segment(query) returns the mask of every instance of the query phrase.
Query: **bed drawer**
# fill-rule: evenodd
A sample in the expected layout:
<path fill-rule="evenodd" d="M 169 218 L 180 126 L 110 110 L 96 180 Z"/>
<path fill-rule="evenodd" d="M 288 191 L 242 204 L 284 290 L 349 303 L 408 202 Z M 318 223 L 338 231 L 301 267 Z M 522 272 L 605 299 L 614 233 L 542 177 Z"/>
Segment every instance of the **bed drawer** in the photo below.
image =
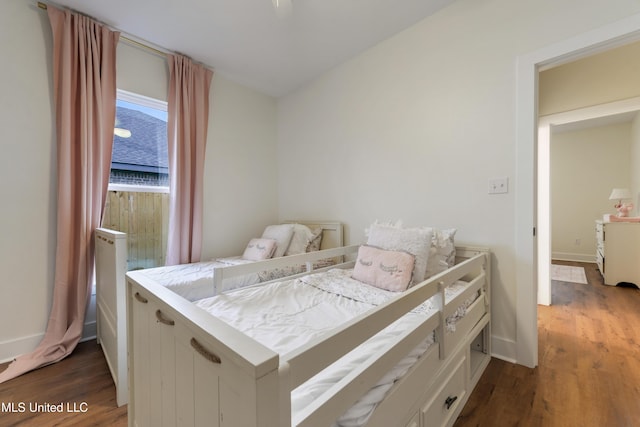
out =
<path fill-rule="evenodd" d="M 466 377 L 465 373 L 466 361 L 464 354 L 457 361 L 451 365 L 451 370 L 446 370 L 444 373 L 446 380 L 442 386 L 435 392 L 433 397 L 423 408 L 421 412 L 421 426 L 450 426 L 455 420 L 455 415 L 459 413 L 461 402 L 465 401 L 466 395 Z M 446 377 L 447 373 L 450 376 Z"/>

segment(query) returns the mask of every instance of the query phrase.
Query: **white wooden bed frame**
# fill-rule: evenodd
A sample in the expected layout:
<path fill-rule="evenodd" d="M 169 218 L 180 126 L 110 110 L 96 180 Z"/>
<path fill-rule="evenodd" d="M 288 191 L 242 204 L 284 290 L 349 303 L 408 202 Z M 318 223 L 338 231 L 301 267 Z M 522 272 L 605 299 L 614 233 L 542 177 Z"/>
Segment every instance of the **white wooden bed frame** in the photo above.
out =
<path fill-rule="evenodd" d="M 401 380 L 397 381 L 368 421 L 367 426 L 449 426 L 453 424 L 490 359 L 490 253 L 487 249 L 457 247 L 457 255 L 464 259 L 454 267 L 413 287 L 397 298 L 347 323 L 330 336 L 311 343 L 293 352 L 281 356 L 165 288 L 149 282 L 136 271 L 127 273 L 128 314 L 127 318 L 131 399 L 128 410 L 130 426 L 191 425 L 261 427 L 330 425 L 363 394 L 375 384 L 381 375 L 393 366 L 432 331 L 436 330 L 436 341 Z M 344 379 L 292 420 L 290 394 L 293 389 L 416 306 L 433 295 L 440 301 L 438 313 L 398 339 L 393 345 Z M 266 261 L 269 266 L 280 267 L 289 262 L 297 263 L 313 261 L 314 257 L 343 256 L 354 258 L 358 246 L 351 246 Z M 455 333 L 444 332 L 445 320 L 464 300 L 478 290 L 482 293 L 468 309 L 466 316 L 457 323 Z M 443 304 L 444 287 L 460 279 L 470 281 L 469 287 L 452 301 Z M 226 269 L 225 274 L 245 274 L 253 265 L 244 265 Z"/>
<path fill-rule="evenodd" d="M 125 276 L 127 269 L 127 234 L 120 232 L 101 228 L 95 230 L 96 284 L 96 321 L 97 325 L 96 338 L 102 349 L 116 387 L 116 400 L 118 407 L 128 403 L 126 316 L 126 299 Z"/>
<path fill-rule="evenodd" d="M 127 270 L 127 234 L 104 228 L 98 228 L 95 232 L 96 260 L 96 307 L 97 341 L 102 348 L 116 387 L 116 397 L 117 405 L 121 406 L 128 403 L 126 320 L 126 300 L 125 277 Z M 284 223 L 297 223 L 306 225 L 313 229 L 321 227 L 323 235 L 320 249 L 339 247 L 344 243 L 343 223 L 336 221 L 297 221 L 289 220 Z M 214 268 L 214 283 L 219 286 L 223 277 L 227 277 L 224 272 L 227 267 Z"/>

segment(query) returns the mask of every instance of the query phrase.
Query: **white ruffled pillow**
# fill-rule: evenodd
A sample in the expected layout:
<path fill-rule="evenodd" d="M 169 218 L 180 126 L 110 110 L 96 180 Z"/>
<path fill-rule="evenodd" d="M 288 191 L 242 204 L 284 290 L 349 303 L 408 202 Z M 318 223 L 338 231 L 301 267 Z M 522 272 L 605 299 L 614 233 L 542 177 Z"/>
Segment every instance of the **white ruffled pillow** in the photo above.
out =
<path fill-rule="evenodd" d="M 292 238 L 294 231 L 293 224 L 282 224 L 278 225 L 270 225 L 266 227 L 262 235 L 262 238 L 272 239 L 276 241 L 276 249 L 273 255 L 274 258 L 281 257 L 284 255 L 288 248 Z"/>
<path fill-rule="evenodd" d="M 373 223 L 368 231 L 367 245 L 376 246 L 385 250 L 398 251 L 405 251 L 413 255 L 415 259 L 411 283 L 413 285 L 422 282 L 425 278 L 426 270 L 433 233 L 432 229 L 427 227 L 417 228 L 401 228 L 399 222 L 393 225 L 387 224 Z"/>

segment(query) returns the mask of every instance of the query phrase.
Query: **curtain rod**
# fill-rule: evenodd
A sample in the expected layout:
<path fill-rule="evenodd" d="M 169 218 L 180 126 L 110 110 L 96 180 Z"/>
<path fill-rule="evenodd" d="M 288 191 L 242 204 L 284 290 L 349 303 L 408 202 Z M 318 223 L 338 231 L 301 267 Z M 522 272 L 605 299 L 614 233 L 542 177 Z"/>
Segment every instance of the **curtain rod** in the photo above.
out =
<path fill-rule="evenodd" d="M 120 38 L 121 39 L 128 43 L 150 51 L 158 55 L 165 57 L 167 56 L 167 53 L 138 41 L 125 36 L 124 37 L 121 33 Z M 48 7 L 46 3 L 38 2 L 37 5 L 41 10 L 47 10 Z"/>

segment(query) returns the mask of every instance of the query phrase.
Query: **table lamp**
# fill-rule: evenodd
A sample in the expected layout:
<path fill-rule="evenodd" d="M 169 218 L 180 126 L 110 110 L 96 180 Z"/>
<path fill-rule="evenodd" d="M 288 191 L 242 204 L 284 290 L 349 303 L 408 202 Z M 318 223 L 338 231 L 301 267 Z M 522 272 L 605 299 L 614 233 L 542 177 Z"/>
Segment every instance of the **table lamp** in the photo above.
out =
<path fill-rule="evenodd" d="M 629 213 L 633 208 L 633 204 L 624 202 L 624 200 L 629 200 L 632 198 L 629 190 L 622 188 L 614 188 L 610 195 L 609 200 L 616 200 L 618 201 L 614 206 L 618 212 L 617 216 L 622 217 L 627 217 Z"/>

